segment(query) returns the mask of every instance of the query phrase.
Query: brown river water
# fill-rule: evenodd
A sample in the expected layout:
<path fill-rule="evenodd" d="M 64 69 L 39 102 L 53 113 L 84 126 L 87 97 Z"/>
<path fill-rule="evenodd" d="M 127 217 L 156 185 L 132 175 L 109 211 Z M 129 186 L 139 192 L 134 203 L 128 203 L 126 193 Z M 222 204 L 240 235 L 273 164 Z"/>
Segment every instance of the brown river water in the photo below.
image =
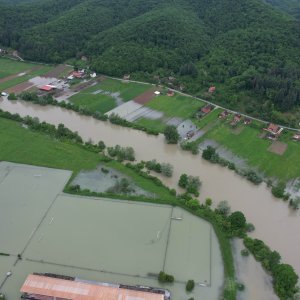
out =
<path fill-rule="evenodd" d="M 188 152 L 184 152 L 177 146 L 166 144 L 163 136 L 151 136 L 139 131 L 113 125 L 108 122 L 99 121 L 89 117 L 81 116 L 74 112 L 57 107 L 50 106 L 44 107 L 20 101 L 13 102 L 6 100 L 0 100 L 0 109 L 14 113 L 18 113 L 22 116 L 29 115 L 55 125 L 62 123 L 71 130 L 77 131 L 84 140 L 92 139 L 95 143 L 102 139 L 108 147 L 118 144 L 122 146 L 129 146 L 134 147 L 137 161 L 156 159 L 160 162 L 168 162 L 174 166 L 174 176 L 170 179 L 164 179 L 165 184 L 176 189 L 179 176 L 183 173 L 200 177 L 202 183 L 200 201 L 204 201 L 208 197 L 213 199 L 214 205 L 223 200 L 227 200 L 231 207 L 232 211 L 239 210 L 244 213 L 248 221 L 254 224 L 256 229 L 251 236 L 261 239 L 273 249 L 280 253 L 284 262 L 291 264 L 300 275 L 300 237 L 299 233 L 300 225 L 299 212 L 292 211 L 284 201 L 274 198 L 265 184 L 256 186 L 229 170 L 205 161 L 199 156 L 194 156 Z"/>

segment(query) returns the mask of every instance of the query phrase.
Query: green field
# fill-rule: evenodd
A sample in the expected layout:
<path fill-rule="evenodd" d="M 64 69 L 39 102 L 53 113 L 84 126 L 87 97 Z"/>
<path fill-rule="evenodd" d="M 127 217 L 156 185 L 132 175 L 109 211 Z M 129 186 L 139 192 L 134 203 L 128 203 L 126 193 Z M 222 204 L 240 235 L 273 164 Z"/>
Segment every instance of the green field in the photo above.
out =
<path fill-rule="evenodd" d="M 95 85 L 92 86 L 85 89 L 80 93 L 79 94 L 83 93 L 86 94 L 91 94 L 96 91 L 101 90 L 112 93 L 116 93 L 116 92 L 120 93 L 120 96 L 125 102 L 131 100 L 137 96 L 150 89 L 151 87 L 150 85 L 146 84 L 142 84 L 127 82 L 125 82 L 118 80 L 108 78 Z"/>
<path fill-rule="evenodd" d="M 193 121 L 198 128 L 201 129 L 209 127 L 213 125 L 218 119 L 218 117 L 219 113 L 223 110 L 219 109 L 216 109 L 202 118 L 200 119 L 193 119 Z"/>
<path fill-rule="evenodd" d="M 149 108 L 163 112 L 166 116 L 171 118 L 174 117 L 178 117 L 184 119 L 192 118 L 198 109 L 205 104 L 201 101 L 192 98 L 176 94 L 172 97 L 164 95 L 156 97 L 145 105 L 149 107 Z"/>
<path fill-rule="evenodd" d="M 150 89 L 152 85 L 146 84 L 141 84 L 137 83 L 125 82 L 118 80 L 107 78 L 109 79 L 106 79 L 96 86 L 92 87 L 94 91 L 98 89 L 111 92 L 119 92 L 121 97 L 124 101 L 128 101 L 133 99 L 144 92 Z"/>
<path fill-rule="evenodd" d="M 38 69 L 22 76 L 14 78 L 8 81 L 1 83 L 0 84 L 0 90 L 4 90 L 12 87 L 23 82 L 28 81 L 28 80 L 37 76 L 40 76 L 46 73 L 52 69 L 54 67 L 50 66 L 43 65 Z"/>
<path fill-rule="evenodd" d="M 82 106 L 92 111 L 98 111 L 102 113 L 105 113 L 111 110 L 116 107 L 116 102 L 114 98 L 110 96 L 107 95 L 97 94 L 96 95 L 82 92 L 75 95 L 68 99 L 70 100 L 70 101 L 79 106 Z"/>
<path fill-rule="evenodd" d="M 0 58 L 0 79 L 8 76 L 16 74 L 21 73 L 34 67 L 38 66 L 39 65 L 29 63 L 12 60 L 13 59 Z"/>
<path fill-rule="evenodd" d="M 155 120 L 143 118 L 141 118 L 138 120 L 134 122 L 136 123 L 147 128 L 148 128 L 152 129 L 161 133 L 163 133 L 166 126 L 161 120 Z"/>
<path fill-rule="evenodd" d="M 283 155 L 280 155 L 267 151 L 272 142 L 269 140 L 257 137 L 261 134 L 261 130 L 247 126 L 243 130 L 240 134 L 236 135 L 228 124 L 222 122 L 219 126 L 215 127 L 206 134 L 205 138 L 212 139 L 224 146 L 240 157 L 246 159 L 249 165 L 257 167 L 269 177 L 276 177 L 285 181 L 290 179 L 299 177 L 300 173 L 300 143 L 291 140 L 290 136 L 283 141 L 288 144 L 288 148 Z"/>
<path fill-rule="evenodd" d="M 46 135 L 25 129 L 18 123 L 7 119 L 0 118 L 0 160 L 46 167 L 61 169 L 72 170 L 75 174 L 82 170 L 95 169 L 100 164 L 102 157 L 98 154 L 85 150 L 79 146 L 56 140 Z M 160 196 L 165 199 L 170 199 L 170 193 L 165 187 L 158 186 L 153 182 L 138 175 L 118 162 L 109 162 L 108 166 L 116 169 L 132 178 L 135 183 L 143 189 Z"/>

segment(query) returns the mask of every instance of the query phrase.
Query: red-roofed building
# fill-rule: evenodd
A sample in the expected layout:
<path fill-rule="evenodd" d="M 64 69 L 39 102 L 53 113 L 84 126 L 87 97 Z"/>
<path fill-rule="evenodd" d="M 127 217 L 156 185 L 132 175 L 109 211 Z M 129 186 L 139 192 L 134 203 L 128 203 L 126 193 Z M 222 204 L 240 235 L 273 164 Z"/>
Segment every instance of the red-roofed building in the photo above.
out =
<path fill-rule="evenodd" d="M 40 86 L 39 90 L 49 92 L 55 89 L 55 86 L 49 85 L 45 85 L 41 87 Z"/>
<path fill-rule="evenodd" d="M 22 297 L 23 299 L 42 300 L 53 300 L 57 299 L 64 300 L 118 300 L 122 299 L 135 300 L 158 300 L 171 299 L 168 291 L 161 289 L 142 287 L 126 286 L 103 283 L 95 283 L 72 279 L 64 279 L 40 275 L 29 275 L 21 288 Z"/>
<path fill-rule="evenodd" d="M 216 87 L 215 86 L 211 86 L 208 91 L 210 92 L 208 93 L 214 93 L 216 91 Z"/>
<path fill-rule="evenodd" d="M 168 90 L 167 95 L 167 96 L 171 97 L 174 96 L 174 91 L 172 90 Z"/>
<path fill-rule="evenodd" d="M 293 138 L 294 140 L 299 141 L 300 141 L 300 133 L 298 133 L 294 135 Z"/>
<path fill-rule="evenodd" d="M 76 78 L 82 78 L 83 77 L 83 73 L 78 71 L 74 71 L 73 73 L 72 71 L 72 75 Z"/>
<path fill-rule="evenodd" d="M 203 107 L 202 106 L 201 111 L 203 114 L 207 114 L 211 112 L 213 108 L 213 106 L 211 105 L 207 105 Z"/>
<path fill-rule="evenodd" d="M 282 128 L 278 125 L 270 123 L 268 127 L 269 128 L 265 128 L 263 129 L 269 133 L 270 134 L 266 137 L 273 140 L 278 138 L 281 133 L 282 133 L 283 129 L 284 128 Z"/>

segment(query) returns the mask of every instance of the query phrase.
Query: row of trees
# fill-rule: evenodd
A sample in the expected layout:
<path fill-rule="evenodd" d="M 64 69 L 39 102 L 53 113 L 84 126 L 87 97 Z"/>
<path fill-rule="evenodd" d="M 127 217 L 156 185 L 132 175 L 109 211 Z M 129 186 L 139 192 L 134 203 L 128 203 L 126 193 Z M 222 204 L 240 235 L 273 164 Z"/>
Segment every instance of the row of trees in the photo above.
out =
<path fill-rule="evenodd" d="M 279 253 L 270 249 L 263 241 L 256 239 L 252 239 L 247 236 L 244 240 L 245 245 L 255 257 L 255 259 L 261 262 L 265 269 L 271 273 L 274 281 L 273 284 L 276 294 L 282 299 L 291 299 L 297 291 L 296 287 L 298 280 L 298 276 L 290 265 L 281 263 L 281 257 Z"/>

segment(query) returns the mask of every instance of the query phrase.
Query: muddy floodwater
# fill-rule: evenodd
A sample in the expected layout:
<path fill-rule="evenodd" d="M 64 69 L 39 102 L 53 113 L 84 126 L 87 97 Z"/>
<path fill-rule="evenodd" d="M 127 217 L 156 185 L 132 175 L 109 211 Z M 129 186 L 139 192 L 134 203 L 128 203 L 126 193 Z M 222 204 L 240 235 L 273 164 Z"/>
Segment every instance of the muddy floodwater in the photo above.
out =
<path fill-rule="evenodd" d="M 199 176 L 202 182 L 200 201 L 204 201 L 208 197 L 212 198 L 215 204 L 223 200 L 227 200 L 233 210 L 241 210 L 246 216 L 248 221 L 254 224 L 256 229 L 251 236 L 264 240 L 272 249 L 280 253 L 284 262 L 291 264 L 300 275 L 300 237 L 299 233 L 300 223 L 299 212 L 291 211 L 286 203 L 273 197 L 265 184 L 255 186 L 228 169 L 206 162 L 199 156 L 194 156 L 190 153 L 182 151 L 179 147 L 166 144 L 163 136 L 150 136 L 142 132 L 113 125 L 108 122 L 99 121 L 89 117 L 81 116 L 74 112 L 57 107 L 50 106 L 44 107 L 20 101 L 12 102 L 5 100 L 0 100 L 0 108 L 11 113 L 18 113 L 22 116 L 29 115 L 55 125 L 62 123 L 71 130 L 78 132 L 83 139 L 87 140 L 91 139 L 95 142 L 102 140 L 109 146 L 118 144 L 122 146 L 132 146 L 135 150 L 137 160 L 150 160 L 155 158 L 160 162 L 166 162 L 174 165 L 174 176 L 170 179 L 164 179 L 165 183 L 171 187 L 177 188 L 177 182 L 182 172 L 190 175 Z"/>
<path fill-rule="evenodd" d="M 174 283 L 163 287 L 169 289 L 173 300 L 187 299 L 191 297 L 210 300 L 218 299 L 222 291 L 223 281 L 223 265 L 217 238 L 210 223 L 199 218 L 180 208 L 166 205 L 100 198 L 84 197 L 65 194 L 61 191 L 71 175 L 70 171 L 50 169 L 4 162 L 0 162 L 0 253 L 10 254 L 10 256 L 0 255 L 0 287 L 8 300 L 20 299 L 19 291 L 28 274 L 35 272 L 51 273 L 76 276 L 82 279 L 119 284 L 129 284 L 156 287 L 160 285 L 156 278 L 161 269 L 175 277 Z M 185 290 L 186 282 L 192 277 L 195 281 L 195 288 L 192 293 L 187 294 Z M 8 270 L 11 275 L 5 279 Z"/>

